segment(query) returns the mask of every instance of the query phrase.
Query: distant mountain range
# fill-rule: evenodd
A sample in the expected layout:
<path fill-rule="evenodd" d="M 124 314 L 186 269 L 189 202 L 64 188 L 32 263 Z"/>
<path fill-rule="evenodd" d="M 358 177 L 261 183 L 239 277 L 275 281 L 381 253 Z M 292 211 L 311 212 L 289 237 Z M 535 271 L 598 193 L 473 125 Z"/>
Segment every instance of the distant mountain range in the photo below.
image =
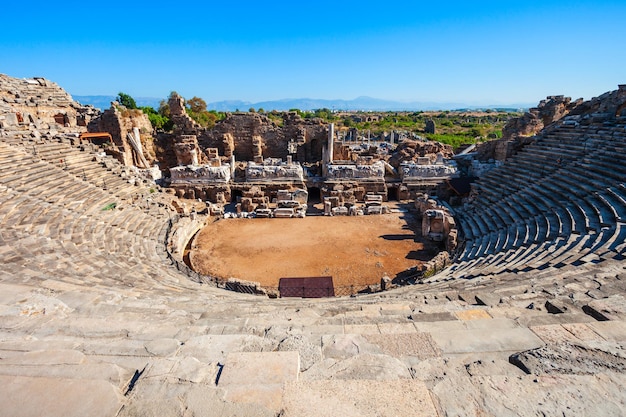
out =
<path fill-rule="evenodd" d="M 380 99 L 363 96 L 350 100 L 343 100 L 311 99 L 305 98 L 276 100 L 272 101 L 254 102 L 235 100 L 222 101 L 207 103 L 207 109 L 226 112 L 241 111 L 248 111 L 251 107 L 256 110 L 263 109 L 267 111 L 275 110 L 280 111 L 286 111 L 291 109 L 308 110 L 327 108 L 332 110 L 357 111 L 407 111 L 485 109 L 508 110 L 520 110 L 535 106 L 536 104 L 520 103 L 489 105 L 470 105 L 466 103 L 456 102 L 404 102 Z M 97 108 L 109 109 L 111 101 L 115 100 L 116 96 L 73 96 L 75 100 L 83 104 L 90 104 Z M 157 109 L 162 98 L 134 97 L 138 106 L 149 106 Z"/>
<path fill-rule="evenodd" d="M 102 110 L 109 109 L 111 105 L 111 102 L 115 100 L 117 96 L 96 95 L 90 96 L 72 95 L 73 99 L 84 105 L 91 105 Z M 162 99 L 158 98 L 150 97 L 134 97 L 135 101 L 139 107 L 148 106 L 157 109 L 159 108 L 159 104 Z"/>

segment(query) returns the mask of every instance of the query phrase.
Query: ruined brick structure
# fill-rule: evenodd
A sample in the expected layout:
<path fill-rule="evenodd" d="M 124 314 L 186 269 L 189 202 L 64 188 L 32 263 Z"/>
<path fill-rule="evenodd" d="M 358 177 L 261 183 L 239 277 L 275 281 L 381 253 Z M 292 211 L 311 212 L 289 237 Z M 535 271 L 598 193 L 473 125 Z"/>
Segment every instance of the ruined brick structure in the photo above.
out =
<path fill-rule="evenodd" d="M 213 147 L 218 149 L 220 154 L 228 158 L 234 154 L 237 161 L 253 161 L 268 157 L 285 159 L 289 153 L 288 142 L 294 142 L 296 152 L 292 154 L 294 160 L 302 163 L 319 161 L 322 157 L 322 147 L 325 143 L 327 135 L 327 126 L 319 119 L 302 119 L 297 113 L 293 112 L 284 115 L 281 127 L 266 115 L 255 113 L 234 113 L 229 115 L 212 129 L 206 130 L 197 136 L 201 147 L 205 148 Z"/>
<path fill-rule="evenodd" d="M 378 144 L 348 142 L 340 141 L 332 126 L 328 126 L 319 119 L 303 119 L 296 111 L 282 114 L 282 125 L 268 115 L 253 113 L 239 113 L 229 114 L 212 128 L 202 128 L 187 115 L 183 99 L 175 94 L 169 101 L 171 116 L 176 126 L 173 134 L 164 136 L 160 142 L 165 152 L 162 159 L 170 172 L 174 169 L 171 185 L 179 196 L 198 198 L 208 196 L 214 203 L 235 201 L 255 186 L 273 201 L 280 190 L 313 189 L 312 197 L 330 198 L 341 207 L 363 201 L 367 195 L 378 195 L 385 201 L 390 199 L 412 199 L 417 192 L 445 192 L 445 179 L 457 175 L 454 165 L 447 166 L 444 159 L 453 156 L 452 147 L 435 142 L 404 139 L 394 154 L 380 155 Z M 208 158 L 214 161 L 210 164 L 228 164 L 231 172 L 230 180 L 225 182 L 222 177 L 216 179 L 196 169 L 180 169 L 181 166 L 208 164 Z M 305 168 L 303 174 L 297 179 L 275 173 L 295 169 L 296 165 Z M 408 171 L 415 175 L 404 175 Z"/>
<path fill-rule="evenodd" d="M 4 128 L 33 125 L 39 129 L 61 131 L 65 128 L 85 127 L 94 116 L 98 114 L 98 110 L 90 106 L 83 106 L 73 100 L 70 95 L 55 83 L 40 77 L 25 79 L 16 79 L 0 73 L 0 128 Z"/>
<path fill-rule="evenodd" d="M 103 146 L 108 154 L 112 155 L 126 166 L 136 166 L 140 168 L 147 168 L 156 162 L 156 156 L 153 141 L 153 129 L 149 119 L 141 110 L 133 109 L 128 109 L 116 102 L 112 102 L 111 107 L 95 118 L 89 123 L 88 128 L 89 132 L 107 132 L 111 135 L 113 143 L 97 143 Z M 134 128 L 138 130 L 140 138 L 141 150 L 145 160 L 149 166 L 142 166 L 146 164 L 139 155 L 140 152 L 134 147 L 128 134 L 134 134 Z"/>
<path fill-rule="evenodd" d="M 538 104 L 538 106 L 530 109 L 520 117 L 511 119 L 503 129 L 503 137 L 496 141 L 483 145 L 482 152 L 488 154 L 491 158 L 499 161 L 503 161 L 518 151 L 530 142 L 528 138 L 532 137 L 539 132 L 545 127 L 569 114 L 570 111 L 583 102 L 582 98 L 574 101 L 569 97 L 565 97 L 561 95 L 549 96 Z"/>

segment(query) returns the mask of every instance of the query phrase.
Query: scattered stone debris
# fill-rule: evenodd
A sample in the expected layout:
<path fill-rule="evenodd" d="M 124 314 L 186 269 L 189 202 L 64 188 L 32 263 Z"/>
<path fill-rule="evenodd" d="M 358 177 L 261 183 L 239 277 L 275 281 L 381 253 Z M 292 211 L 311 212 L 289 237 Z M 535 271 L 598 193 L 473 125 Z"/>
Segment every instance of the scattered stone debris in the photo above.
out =
<path fill-rule="evenodd" d="M 589 375 L 610 371 L 620 373 L 626 372 L 626 356 L 620 356 L 598 349 L 590 348 L 578 345 L 564 343 L 556 345 L 549 345 L 514 354 L 509 357 L 510 363 L 518 367 L 528 374 L 540 375 L 545 374 L 560 374 Z"/>

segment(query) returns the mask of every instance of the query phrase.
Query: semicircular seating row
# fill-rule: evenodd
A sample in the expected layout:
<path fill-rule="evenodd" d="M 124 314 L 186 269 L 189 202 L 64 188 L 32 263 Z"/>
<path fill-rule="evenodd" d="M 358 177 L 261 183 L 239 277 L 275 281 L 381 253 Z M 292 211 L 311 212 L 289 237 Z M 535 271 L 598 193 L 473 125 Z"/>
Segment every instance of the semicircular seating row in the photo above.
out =
<path fill-rule="evenodd" d="M 478 275 L 537 270 L 591 262 L 598 263 L 608 259 L 622 259 L 626 250 L 626 125 L 622 117 L 616 123 L 584 126 L 561 125 L 540 137 L 500 167 L 492 170 L 476 182 L 478 196 L 458 213 L 457 219 L 465 241 L 464 249 L 457 255 L 457 263 L 449 270 L 457 277 L 469 278 Z"/>
<path fill-rule="evenodd" d="M 147 202 L 148 187 L 132 185 L 93 161 L 94 155 L 67 144 L 53 141 L 22 146 L 0 142 L 0 258 L 5 274 L 18 277 L 21 283 L 36 286 L 44 280 L 54 280 L 73 285 L 103 289 L 122 286 L 126 288 L 175 291 L 188 288 L 194 284 L 170 264 L 164 245 L 169 216 L 167 209 Z M 141 203 L 133 203 L 133 193 Z M 107 210 L 115 202 L 118 208 Z"/>

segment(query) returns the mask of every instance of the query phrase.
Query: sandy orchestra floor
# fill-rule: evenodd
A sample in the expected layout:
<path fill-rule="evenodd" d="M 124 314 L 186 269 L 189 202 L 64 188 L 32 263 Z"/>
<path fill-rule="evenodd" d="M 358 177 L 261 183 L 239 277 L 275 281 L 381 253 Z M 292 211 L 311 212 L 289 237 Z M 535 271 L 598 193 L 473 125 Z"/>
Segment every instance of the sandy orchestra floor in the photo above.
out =
<path fill-rule="evenodd" d="M 205 274 L 225 279 L 229 277 L 259 282 L 265 286 L 277 286 L 280 277 L 332 276 L 335 286 L 378 284 L 385 274 L 392 278 L 398 273 L 417 265 L 427 258 L 424 244 L 420 242 L 419 229 L 411 213 L 393 213 L 379 216 L 337 217 L 312 216 L 301 219 L 220 219 L 211 223 L 196 236 L 189 258 L 194 269 Z"/>

